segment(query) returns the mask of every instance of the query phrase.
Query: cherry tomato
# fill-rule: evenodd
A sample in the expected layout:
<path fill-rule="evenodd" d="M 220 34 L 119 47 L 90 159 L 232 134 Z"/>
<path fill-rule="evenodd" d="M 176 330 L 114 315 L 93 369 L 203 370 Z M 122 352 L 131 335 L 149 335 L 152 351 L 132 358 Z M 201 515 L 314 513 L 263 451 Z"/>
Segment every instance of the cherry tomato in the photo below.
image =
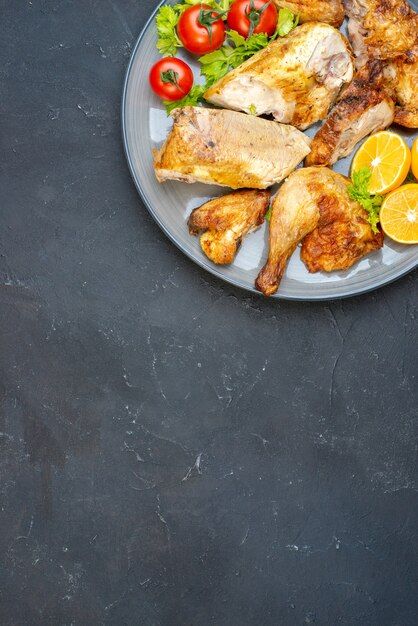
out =
<path fill-rule="evenodd" d="M 242 37 L 248 37 L 255 33 L 265 33 L 270 36 L 274 34 L 277 24 L 278 18 L 277 9 L 271 0 L 235 0 L 232 4 L 228 14 L 227 21 L 228 25 L 231 29 L 237 31 Z"/>
<path fill-rule="evenodd" d="M 225 26 L 223 20 L 219 17 L 219 13 L 215 12 L 210 6 L 203 4 L 194 5 L 184 11 L 179 20 L 177 27 L 177 33 L 182 43 L 187 50 L 192 53 L 202 55 L 213 51 L 219 48 L 223 44 L 225 37 Z"/>
<path fill-rule="evenodd" d="M 172 101 L 180 100 L 189 93 L 193 85 L 193 74 L 191 69 L 186 63 L 179 59 L 172 57 L 165 57 L 154 64 L 149 75 L 149 81 L 152 89 L 161 98 Z"/>

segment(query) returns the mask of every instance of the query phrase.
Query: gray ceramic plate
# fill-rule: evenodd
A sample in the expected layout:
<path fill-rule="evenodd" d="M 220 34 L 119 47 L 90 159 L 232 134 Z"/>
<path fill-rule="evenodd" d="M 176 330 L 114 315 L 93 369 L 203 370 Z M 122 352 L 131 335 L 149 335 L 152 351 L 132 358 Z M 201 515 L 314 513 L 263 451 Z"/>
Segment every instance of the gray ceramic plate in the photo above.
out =
<path fill-rule="evenodd" d="M 268 229 L 265 225 L 245 240 L 233 264 L 229 266 L 217 266 L 211 263 L 201 251 L 198 238 L 189 236 L 186 221 L 191 210 L 213 197 L 225 194 L 226 190 L 218 187 L 199 184 L 188 185 L 178 182 L 158 183 L 154 175 L 152 150 L 160 147 L 172 123 L 159 100 L 148 86 L 149 69 L 159 56 L 155 46 L 157 38 L 154 13 L 146 25 L 137 42 L 128 68 L 123 92 L 122 113 L 123 137 L 127 159 L 136 186 L 146 206 L 160 227 L 177 246 L 195 262 L 208 271 L 227 282 L 254 292 L 254 281 L 267 256 L 268 248 Z M 418 264 L 418 246 L 403 246 L 387 239 L 383 249 L 367 256 L 346 272 L 309 274 L 296 251 L 290 261 L 278 292 L 274 297 L 295 300 L 324 300 L 350 296 L 372 290 L 399 278 Z M 336 171 L 348 175 L 351 157 L 339 162 L 335 167 Z M 397 127 L 410 146 L 416 134 Z M 198 66 L 187 53 L 181 56 L 195 69 L 195 76 L 199 75 Z M 307 133 L 312 136 L 317 130 L 314 126 Z"/>

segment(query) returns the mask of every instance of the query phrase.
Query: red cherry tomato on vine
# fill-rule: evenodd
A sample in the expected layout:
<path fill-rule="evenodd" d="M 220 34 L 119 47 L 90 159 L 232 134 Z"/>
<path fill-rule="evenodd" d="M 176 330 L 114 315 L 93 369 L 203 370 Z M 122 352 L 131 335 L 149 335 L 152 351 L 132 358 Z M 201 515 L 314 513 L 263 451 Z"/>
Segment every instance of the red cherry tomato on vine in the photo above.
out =
<path fill-rule="evenodd" d="M 246 37 L 259 33 L 265 33 L 269 36 L 273 35 L 276 29 L 278 18 L 277 9 L 271 0 L 235 0 L 232 4 L 228 14 L 227 21 L 229 28 L 238 32 L 241 36 Z"/>
<path fill-rule="evenodd" d="M 204 4 L 192 6 L 184 11 L 179 20 L 177 27 L 177 32 L 180 39 L 185 48 L 190 52 L 195 54 L 202 55 L 213 51 L 219 48 L 223 44 L 225 37 L 225 25 L 219 14 L 209 6 Z"/>
<path fill-rule="evenodd" d="M 192 70 L 186 63 L 179 59 L 172 57 L 165 57 L 154 64 L 149 75 L 149 81 L 152 89 L 158 96 L 166 100 L 174 101 L 179 100 L 186 96 L 190 91 L 193 85 L 194 80 Z"/>

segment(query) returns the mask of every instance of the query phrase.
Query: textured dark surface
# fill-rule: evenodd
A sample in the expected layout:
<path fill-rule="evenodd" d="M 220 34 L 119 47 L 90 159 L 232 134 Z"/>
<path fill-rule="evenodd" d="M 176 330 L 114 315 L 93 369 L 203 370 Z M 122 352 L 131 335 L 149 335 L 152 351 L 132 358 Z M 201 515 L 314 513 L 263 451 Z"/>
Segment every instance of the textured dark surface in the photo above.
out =
<path fill-rule="evenodd" d="M 330 304 L 296 304 L 262 300 L 219 283 L 187 260 L 161 233 L 140 203 L 124 161 L 119 122 L 120 94 L 130 50 L 153 5 L 131 0 L 1 0 L 0 107 L 1 130 L 0 385 L 0 622 L 3 626 L 64 624 L 270 626 L 302 625 L 415 626 L 418 620 L 417 344 L 417 271 L 376 293 Z"/>

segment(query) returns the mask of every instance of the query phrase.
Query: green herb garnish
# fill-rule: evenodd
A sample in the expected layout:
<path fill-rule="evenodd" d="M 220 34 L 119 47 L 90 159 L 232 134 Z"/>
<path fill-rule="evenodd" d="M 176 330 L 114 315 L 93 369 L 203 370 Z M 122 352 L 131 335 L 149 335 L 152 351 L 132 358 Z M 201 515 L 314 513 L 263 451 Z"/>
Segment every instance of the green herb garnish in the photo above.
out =
<path fill-rule="evenodd" d="M 379 213 L 383 200 L 382 196 L 369 194 L 369 183 L 373 172 L 367 168 L 362 168 L 359 170 L 352 173 L 352 184 L 348 188 L 348 192 L 351 198 L 357 201 L 365 208 L 368 213 L 368 220 L 371 226 L 372 230 L 375 234 L 379 232 L 377 225 L 379 222 Z"/>
<path fill-rule="evenodd" d="M 235 31 L 232 30 L 227 32 L 225 40 L 227 44 L 216 50 L 201 57 L 199 60 L 202 66 L 201 70 L 201 74 L 206 78 L 208 87 L 222 78 L 232 69 L 236 68 L 244 61 L 252 56 L 257 52 L 267 46 L 270 40 L 265 33 L 254 34 L 247 39 Z"/>
<path fill-rule="evenodd" d="M 158 35 L 157 49 L 164 56 L 176 56 L 178 48 L 183 46 L 177 34 L 176 29 L 180 15 L 173 7 L 165 5 L 161 7 L 156 17 L 156 23 Z"/>
<path fill-rule="evenodd" d="M 257 110 L 255 105 L 253 104 L 252 103 L 249 107 L 249 114 L 255 116 L 257 115 Z"/>
<path fill-rule="evenodd" d="M 199 5 L 203 3 L 209 6 L 214 10 L 220 13 L 225 13 L 225 15 L 219 17 L 226 20 L 226 13 L 228 11 L 233 0 L 221 0 L 218 2 L 215 0 L 184 0 L 184 2 L 174 5 L 174 10 L 181 14 L 191 6 Z"/>
<path fill-rule="evenodd" d="M 179 100 L 173 101 L 162 101 L 165 107 L 168 115 L 175 109 L 179 107 L 190 106 L 196 106 L 204 100 L 203 95 L 207 89 L 206 85 L 195 85 L 187 95 L 183 98 Z"/>
<path fill-rule="evenodd" d="M 277 39 L 277 36 L 284 37 L 299 24 L 299 15 L 295 15 L 289 8 L 283 8 L 279 10 L 278 21 L 275 34 L 273 37 Z"/>

